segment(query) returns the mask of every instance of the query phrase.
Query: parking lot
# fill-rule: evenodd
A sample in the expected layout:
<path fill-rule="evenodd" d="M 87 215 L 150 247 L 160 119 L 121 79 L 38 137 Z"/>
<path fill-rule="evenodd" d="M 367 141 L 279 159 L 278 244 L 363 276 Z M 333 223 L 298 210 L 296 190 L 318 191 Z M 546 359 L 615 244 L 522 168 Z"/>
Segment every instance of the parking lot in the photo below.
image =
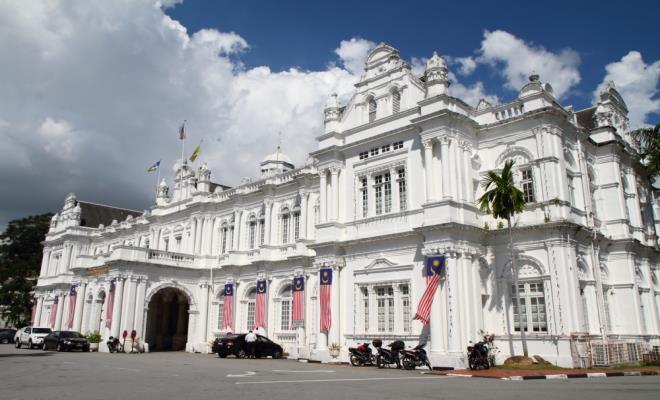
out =
<path fill-rule="evenodd" d="M 422 375 L 419 371 L 381 370 L 371 367 L 358 368 L 342 365 L 311 364 L 288 360 L 259 359 L 255 360 L 220 359 L 213 355 L 190 354 L 181 352 L 140 354 L 70 353 L 45 352 L 41 350 L 17 350 L 11 345 L 0 345 L 0 367 L 3 375 L 0 391 L 3 399 L 138 399 L 142 400 L 162 398 L 209 399 L 225 398 L 234 399 L 393 399 L 416 398 L 453 399 L 533 398 L 537 400 L 578 397 L 582 400 L 618 399 L 625 394 L 626 400 L 655 398 L 660 391 L 660 377 L 635 377 L 513 382 L 484 379 Z"/>

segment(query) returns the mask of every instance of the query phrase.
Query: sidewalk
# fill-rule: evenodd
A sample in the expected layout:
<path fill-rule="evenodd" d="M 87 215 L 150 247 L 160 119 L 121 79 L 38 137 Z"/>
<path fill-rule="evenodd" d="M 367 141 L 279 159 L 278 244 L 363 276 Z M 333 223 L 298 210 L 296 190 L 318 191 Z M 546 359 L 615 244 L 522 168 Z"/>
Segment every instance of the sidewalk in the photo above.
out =
<path fill-rule="evenodd" d="M 441 375 L 459 377 L 490 378 L 508 380 L 556 379 L 607 377 L 660 375 L 660 367 L 655 366 L 651 367 L 609 368 L 587 369 L 532 369 L 528 370 L 520 369 L 490 368 L 492 369 L 475 371 L 467 369 L 465 370 L 441 371 L 426 372 L 426 374 Z"/>

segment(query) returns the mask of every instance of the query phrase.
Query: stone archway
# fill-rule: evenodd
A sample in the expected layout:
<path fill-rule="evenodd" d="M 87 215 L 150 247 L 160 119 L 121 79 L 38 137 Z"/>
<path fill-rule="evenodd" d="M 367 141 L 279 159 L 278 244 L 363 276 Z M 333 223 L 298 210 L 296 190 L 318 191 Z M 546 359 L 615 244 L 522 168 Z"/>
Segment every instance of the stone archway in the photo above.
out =
<path fill-rule="evenodd" d="M 188 296 L 180 289 L 171 287 L 167 287 L 157 291 L 150 299 L 148 307 L 146 335 L 146 340 L 149 345 L 149 351 L 178 351 L 185 350 L 188 337 L 188 330 L 189 310 L 190 306 Z"/>

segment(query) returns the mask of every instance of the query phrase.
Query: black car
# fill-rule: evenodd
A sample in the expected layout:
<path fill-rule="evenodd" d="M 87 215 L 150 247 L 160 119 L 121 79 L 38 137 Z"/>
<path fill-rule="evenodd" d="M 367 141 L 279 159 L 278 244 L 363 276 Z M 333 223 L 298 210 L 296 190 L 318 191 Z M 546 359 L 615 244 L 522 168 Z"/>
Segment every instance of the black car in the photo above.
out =
<path fill-rule="evenodd" d="M 81 333 L 73 331 L 55 331 L 44 338 L 43 350 L 47 350 L 68 351 L 76 349 L 87 353 L 90 349 L 89 343 L 87 340 Z"/>
<path fill-rule="evenodd" d="M 217 353 L 219 357 L 224 358 L 232 354 L 238 358 L 243 358 L 247 356 L 247 345 L 245 341 L 246 334 L 235 334 L 215 339 L 212 348 L 212 353 Z M 257 335 L 257 339 L 255 347 L 255 354 L 257 358 L 269 356 L 275 359 L 283 357 L 283 349 L 280 345 L 261 335 Z"/>
<path fill-rule="evenodd" d="M 4 328 L 0 330 L 0 343 L 4 344 L 13 343 L 15 334 L 17 333 L 16 329 Z"/>

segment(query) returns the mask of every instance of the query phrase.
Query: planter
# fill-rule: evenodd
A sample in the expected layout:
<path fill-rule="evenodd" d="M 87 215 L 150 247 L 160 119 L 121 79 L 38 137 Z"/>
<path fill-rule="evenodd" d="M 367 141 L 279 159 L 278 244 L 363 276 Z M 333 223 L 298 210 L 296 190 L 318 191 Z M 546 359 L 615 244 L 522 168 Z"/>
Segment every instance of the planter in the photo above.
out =
<path fill-rule="evenodd" d="M 99 343 L 90 343 L 90 351 L 95 352 L 97 352 L 99 348 Z"/>
<path fill-rule="evenodd" d="M 339 356 L 340 352 L 340 350 L 338 349 L 331 349 L 330 348 L 329 353 L 332 358 L 337 358 Z"/>

